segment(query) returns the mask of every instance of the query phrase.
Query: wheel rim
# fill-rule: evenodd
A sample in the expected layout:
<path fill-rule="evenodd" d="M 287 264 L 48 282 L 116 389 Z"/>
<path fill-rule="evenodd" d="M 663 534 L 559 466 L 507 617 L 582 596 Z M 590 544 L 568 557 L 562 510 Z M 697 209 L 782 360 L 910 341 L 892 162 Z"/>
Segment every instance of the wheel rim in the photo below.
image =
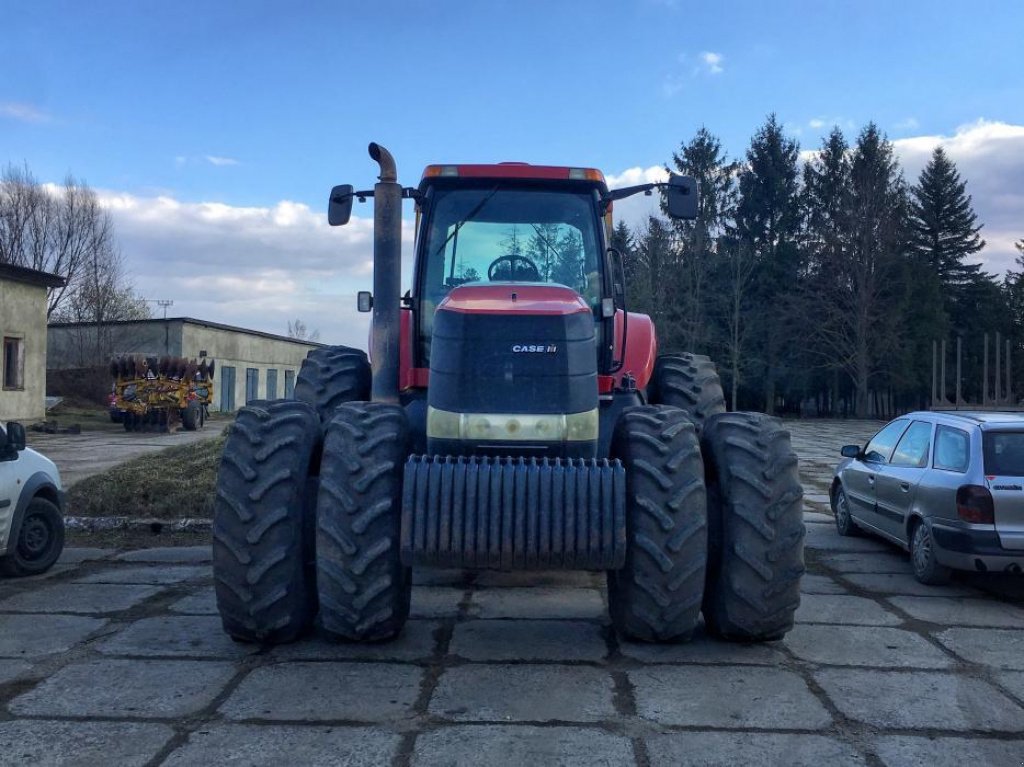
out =
<path fill-rule="evenodd" d="M 915 569 L 919 574 L 925 572 L 929 569 L 932 559 L 932 549 L 930 536 L 923 522 L 916 529 L 914 535 L 914 543 L 912 556 Z"/>
<path fill-rule="evenodd" d="M 52 538 L 52 532 L 47 522 L 41 517 L 37 515 L 31 515 L 24 520 L 19 540 L 19 550 L 25 560 L 36 560 L 44 556 L 50 545 Z"/>
<path fill-rule="evenodd" d="M 850 522 L 849 511 L 844 490 L 840 489 L 837 494 L 836 505 L 836 520 L 837 526 L 841 531 L 846 530 Z"/>

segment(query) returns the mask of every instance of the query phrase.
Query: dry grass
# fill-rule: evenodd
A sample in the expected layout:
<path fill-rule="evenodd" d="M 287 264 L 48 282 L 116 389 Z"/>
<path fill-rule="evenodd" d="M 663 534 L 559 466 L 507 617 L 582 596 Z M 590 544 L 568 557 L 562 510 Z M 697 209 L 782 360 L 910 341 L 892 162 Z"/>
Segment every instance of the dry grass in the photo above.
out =
<path fill-rule="evenodd" d="M 102 473 L 77 482 L 68 491 L 68 516 L 126 516 L 145 519 L 212 518 L 214 492 L 217 472 L 226 435 L 190 444 L 174 446 L 158 452 L 136 458 Z"/>

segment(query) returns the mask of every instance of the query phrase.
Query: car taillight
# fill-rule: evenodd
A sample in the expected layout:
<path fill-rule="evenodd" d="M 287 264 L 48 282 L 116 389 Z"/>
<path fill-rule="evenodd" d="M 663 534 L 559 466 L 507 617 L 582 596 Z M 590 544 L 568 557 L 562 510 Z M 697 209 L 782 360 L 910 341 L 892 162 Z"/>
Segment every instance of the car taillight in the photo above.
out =
<path fill-rule="evenodd" d="M 956 498 L 958 516 L 964 521 L 977 524 L 994 524 L 994 505 L 992 495 L 986 487 L 977 485 L 965 485 L 958 488 Z"/>

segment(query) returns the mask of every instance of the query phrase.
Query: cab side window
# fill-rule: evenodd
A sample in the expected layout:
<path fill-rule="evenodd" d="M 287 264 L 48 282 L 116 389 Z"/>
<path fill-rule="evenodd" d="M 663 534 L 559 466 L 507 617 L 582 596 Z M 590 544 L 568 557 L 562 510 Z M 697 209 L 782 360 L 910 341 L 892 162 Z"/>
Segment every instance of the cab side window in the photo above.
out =
<path fill-rule="evenodd" d="M 893 422 L 886 426 L 872 438 L 865 449 L 864 461 L 883 463 L 888 462 L 898 441 L 909 425 L 909 421 L 901 419 Z"/>
<path fill-rule="evenodd" d="M 931 440 L 932 424 L 921 421 L 914 421 L 906 431 L 897 445 L 890 461 L 893 466 L 920 468 L 926 468 Z"/>
<path fill-rule="evenodd" d="M 968 469 L 970 439 L 968 433 L 956 428 L 940 425 L 936 429 L 935 447 L 933 461 L 933 468 L 962 473 Z"/>

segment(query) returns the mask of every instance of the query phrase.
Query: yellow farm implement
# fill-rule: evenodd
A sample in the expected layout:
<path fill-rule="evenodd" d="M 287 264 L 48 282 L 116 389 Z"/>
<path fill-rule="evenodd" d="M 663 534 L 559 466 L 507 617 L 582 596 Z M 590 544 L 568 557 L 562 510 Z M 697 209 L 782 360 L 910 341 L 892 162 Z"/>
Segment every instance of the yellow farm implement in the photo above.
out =
<path fill-rule="evenodd" d="M 122 356 L 111 361 L 110 371 L 114 381 L 111 408 L 120 414 L 126 431 L 177 431 L 179 427 L 192 431 L 203 427 L 207 414 L 207 407 L 212 400 L 212 382 L 215 370 L 215 360 L 199 360 L 176 357 L 146 357 Z"/>

